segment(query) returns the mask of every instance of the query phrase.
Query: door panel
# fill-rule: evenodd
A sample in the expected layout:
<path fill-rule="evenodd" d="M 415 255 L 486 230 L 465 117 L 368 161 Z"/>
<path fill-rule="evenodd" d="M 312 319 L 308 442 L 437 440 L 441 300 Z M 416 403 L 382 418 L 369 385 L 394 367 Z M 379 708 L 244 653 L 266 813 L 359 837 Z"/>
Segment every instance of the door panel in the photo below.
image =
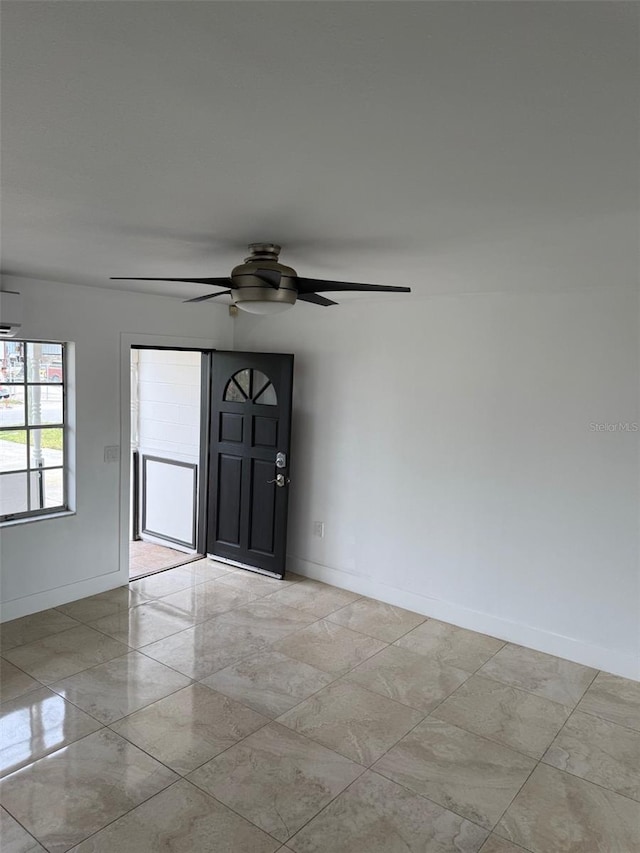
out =
<path fill-rule="evenodd" d="M 272 481 L 276 475 L 275 464 L 255 458 L 252 462 L 253 471 L 252 482 L 251 521 L 249 528 L 250 539 L 249 549 L 268 554 L 273 553 L 274 547 L 275 496 L 274 492 L 276 488 Z"/>
<path fill-rule="evenodd" d="M 237 457 L 225 454 L 220 454 L 218 476 L 218 493 L 219 497 L 217 518 L 218 536 L 220 541 L 236 547 L 240 547 L 240 513 L 242 494 L 242 460 Z"/>
<path fill-rule="evenodd" d="M 275 418 L 267 418 L 259 416 L 253 416 L 253 443 L 255 447 L 273 448 L 277 448 L 278 438 L 278 420 Z"/>
<path fill-rule="evenodd" d="M 211 391 L 211 421 L 209 480 L 209 522 L 207 536 L 207 552 L 217 558 L 279 576 L 285 572 L 293 356 L 280 354 L 214 352 Z M 276 454 L 284 454 L 286 465 L 276 467 Z"/>
<path fill-rule="evenodd" d="M 241 415 L 222 412 L 220 416 L 220 441 L 242 442 L 243 438 L 243 418 Z"/>

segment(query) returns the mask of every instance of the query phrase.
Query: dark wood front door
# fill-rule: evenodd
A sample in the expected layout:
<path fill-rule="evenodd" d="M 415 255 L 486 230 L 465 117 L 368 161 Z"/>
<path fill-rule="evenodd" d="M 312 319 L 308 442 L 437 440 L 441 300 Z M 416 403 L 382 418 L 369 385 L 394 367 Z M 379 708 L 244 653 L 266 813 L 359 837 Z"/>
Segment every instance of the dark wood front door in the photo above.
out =
<path fill-rule="evenodd" d="M 281 577 L 285 572 L 287 524 L 292 384 L 293 380 L 293 356 L 280 354 L 217 352 L 213 354 L 211 406 L 208 527 L 207 532 L 207 553 L 219 559 Z"/>

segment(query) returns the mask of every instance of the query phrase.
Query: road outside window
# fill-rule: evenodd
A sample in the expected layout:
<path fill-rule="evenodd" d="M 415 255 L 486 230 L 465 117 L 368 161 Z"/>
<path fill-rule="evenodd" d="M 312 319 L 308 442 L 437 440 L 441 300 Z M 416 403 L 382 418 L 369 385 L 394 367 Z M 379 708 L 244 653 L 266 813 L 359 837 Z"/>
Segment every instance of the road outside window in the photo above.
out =
<path fill-rule="evenodd" d="M 40 515 L 67 509 L 65 465 L 65 345 L 60 343 L 28 341 L 0 341 L 0 521 L 4 521 Z"/>

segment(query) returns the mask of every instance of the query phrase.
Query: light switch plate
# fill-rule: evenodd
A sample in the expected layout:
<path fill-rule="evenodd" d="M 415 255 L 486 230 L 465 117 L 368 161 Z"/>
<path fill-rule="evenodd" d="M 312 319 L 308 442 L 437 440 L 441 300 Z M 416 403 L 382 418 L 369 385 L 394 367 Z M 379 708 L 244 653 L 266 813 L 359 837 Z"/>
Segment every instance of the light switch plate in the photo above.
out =
<path fill-rule="evenodd" d="M 118 462 L 120 458 L 120 450 L 119 446 L 106 446 L 104 449 L 104 462 Z"/>

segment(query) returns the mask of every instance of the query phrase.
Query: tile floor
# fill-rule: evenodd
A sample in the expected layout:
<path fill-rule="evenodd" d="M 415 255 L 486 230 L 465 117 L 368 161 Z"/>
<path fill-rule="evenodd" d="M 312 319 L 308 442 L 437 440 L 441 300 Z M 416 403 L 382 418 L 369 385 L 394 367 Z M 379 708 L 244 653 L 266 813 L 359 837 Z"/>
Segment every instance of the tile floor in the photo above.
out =
<path fill-rule="evenodd" d="M 131 579 L 143 576 L 151 572 L 159 571 L 180 565 L 193 559 L 193 556 L 172 548 L 140 540 L 129 542 L 130 555 L 129 560 L 129 575 Z"/>
<path fill-rule="evenodd" d="M 640 684 L 475 633 L 297 576 L 279 582 L 202 559 L 117 589 L 3 625 L 0 667 L 0 845 L 3 852 L 159 853 L 163 851 L 247 853 L 589 853 L 634 853 L 640 849 Z"/>

